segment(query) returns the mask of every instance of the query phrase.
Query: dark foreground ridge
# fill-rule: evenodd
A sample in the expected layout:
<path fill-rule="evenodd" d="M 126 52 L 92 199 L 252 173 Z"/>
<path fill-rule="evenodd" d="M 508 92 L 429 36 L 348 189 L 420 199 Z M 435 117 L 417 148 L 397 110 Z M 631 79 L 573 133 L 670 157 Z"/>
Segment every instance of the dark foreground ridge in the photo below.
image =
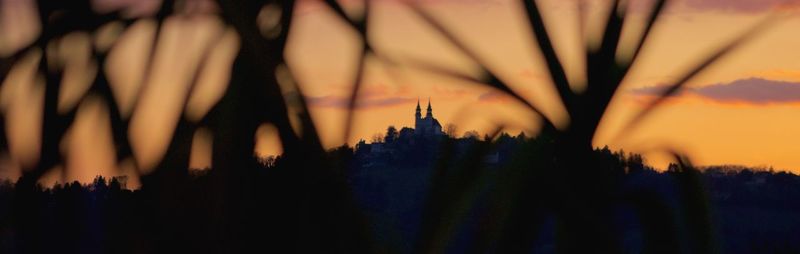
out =
<path fill-rule="evenodd" d="M 197 171 L 176 182 L 174 196 L 164 197 L 148 189 L 127 190 L 123 179 L 97 177 L 92 184 L 71 183 L 59 184 L 52 188 L 18 189 L 9 181 L 0 186 L 0 253 L 42 252 L 55 253 L 147 253 L 170 251 L 209 253 L 231 251 L 230 244 L 265 251 L 313 252 L 302 244 L 379 253 L 414 253 L 422 237 L 439 237 L 438 229 L 429 229 L 424 213 L 431 213 L 430 202 L 451 202 L 433 199 L 431 184 L 438 173 L 431 168 L 441 168 L 442 158 L 450 158 L 454 165 L 443 167 L 449 170 L 470 170 L 460 163 L 474 163 L 480 165 L 475 173 L 487 182 L 476 187 L 465 186 L 470 194 L 457 213 L 442 218 L 449 220 L 451 236 L 441 250 L 445 253 L 467 253 L 487 238 L 488 232 L 499 221 L 485 221 L 496 209 L 504 183 L 497 178 L 520 161 L 515 152 L 528 146 L 535 146 L 544 140 L 502 134 L 492 142 L 475 137 L 455 138 L 444 136 L 405 139 L 389 134 L 383 142 L 333 149 L 326 154 L 337 163 L 335 174 L 345 177 L 358 206 L 353 216 L 334 215 L 338 218 L 354 218 L 338 224 L 325 219 L 342 200 L 331 199 L 313 204 L 297 204 L 288 183 L 283 183 L 284 157 L 269 158 L 247 172 L 249 181 L 253 182 L 239 199 L 214 202 L 213 170 Z M 800 248 L 800 176 L 788 173 L 735 167 L 708 167 L 698 171 L 710 216 L 712 249 L 724 253 L 797 253 Z M 687 253 L 700 237 L 687 224 L 696 222 L 688 207 L 696 197 L 686 195 L 682 180 L 688 176 L 676 164 L 661 173 L 644 164 L 642 156 L 603 149 L 594 150 L 599 165 L 615 172 L 620 187 L 617 197 L 639 205 L 620 206 L 615 212 L 613 224 L 623 248 L 634 253 L 653 251 L 652 247 L 669 248 L 676 253 Z M 529 198 L 532 206 L 545 208 L 525 218 L 538 221 L 533 241 L 525 243 L 536 253 L 557 252 L 559 212 L 546 207 L 557 197 L 558 186 L 532 181 L 538 191 Z M 247 207 L 241 218 L 222 218 L 218 216 L 230 203 Z M 482 158 L 469 158 L 471 149 L 485 146 L 489 149 Z M 316 213 L 293 215 L 297 205 L 313 206 Z M 488 242 L 491 253 L 502 248 L 499 241 Z M 352 221 L 362 221 L 367 233 L 359 235 L 359 224 Z M 652 225 L 657 225 L 657 240 L 653 238 Z M 347 232 L 351 235 L 334 235 L 329 232 Z M 437 149 L 446 145 L 453 149 Z"/>

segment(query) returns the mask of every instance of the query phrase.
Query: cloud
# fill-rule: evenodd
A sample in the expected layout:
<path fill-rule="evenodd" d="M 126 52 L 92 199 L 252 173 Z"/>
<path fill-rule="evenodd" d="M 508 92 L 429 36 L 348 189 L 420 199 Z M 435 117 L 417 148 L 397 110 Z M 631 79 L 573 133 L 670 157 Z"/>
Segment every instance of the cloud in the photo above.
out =
<path fill-rule="evenodd" d="M 728 83 L 715 84 L 701 87 L 692 88 L 688 88 L 673 96 L 679 96 L 687 94 L 695 95 L 713 101 L 725 103 L 746 103 L 759 105 L 783 103 L 793 103 L 800 102 L 800 83 L 762 79 L 760 78 L 751 78 L 738 80 Z M 667 88 L 663 85 L 655 86 L 631 90 L 631 92 L 636 95 L 654 96 L 659 94 Z"/>
<path fill-rule="evenodd" d="M 495 0 L 376 0 L 372 0 L 381 4 L 392 4 L 395 6 L 404 6 L 406 2 L 414 3 L 428 6 L 438 4 L 470 5 L 477 8 L 474 9 L 479 11 L 491 8 L 493 8 L 504 5 L 505 1 Z M 319 11 L 330 11 L 330 10 L 323 1 L 311 1 L 308 0 L 304 1 L 299 1 L 295 11 L 297 16 L 315 13 Z M 338 0 L 337 2 L 343 6 L 346 9 L 354 7 L 359 8 L 363 8 L 363 0 Z"/>
<path fill-rule="evenodd" d="M 758 104 L 800 102 L 800 83 L 768 80 L 755 78 L 739 80 L 726 84 L 719 84 L 693 89 L 693 92 L 701 96 L 723 102 L 748 102 Z"/>
<path fill-rule="evenodd" d="M 502 92 L 496 91 L 492 90 L 494 91 L 489 91 L 482 94 L 478 97 L 479 102 L 480 101 L 498 101 L 509 98 L 508 97 L 508 95 L 507 95 Z"/>
<path fill-rule="evenodd" d="M 387 97 L 383 98 L 361 98 L 356 101 L 356 108 L 360 109 L 386 107 L 409 103 L 416 102 L 416 98 L 394 97 Z M 311 106 L 318 107 L 341 108 L 347 108 L 349 98 L 337 96 L 327 96 L 313 97 L 306 97 L 307 103 Z"/>
<path fill-rule="evenodd" d="M 689 8 L 699 10 L 725 11 L 732 12 L 756 13 L 758 12 L 769 11 L 782 8 L 795 7 L 800 6 L 800 0 L 682 0 L 683 5 Z"/>
<path fill-rule="evenodd" d="M 663 93 L 663 92 L 667 90 L 668 86 L 669 85 L 655 85 L 657 86 L 652 86 L 640 88 L 638 88 L 630 90 L 630 93 L 639 96 L 657 96 Z M 686 88 L 674 95 L 672 96 L 675 96 L 691 88 Z"/>

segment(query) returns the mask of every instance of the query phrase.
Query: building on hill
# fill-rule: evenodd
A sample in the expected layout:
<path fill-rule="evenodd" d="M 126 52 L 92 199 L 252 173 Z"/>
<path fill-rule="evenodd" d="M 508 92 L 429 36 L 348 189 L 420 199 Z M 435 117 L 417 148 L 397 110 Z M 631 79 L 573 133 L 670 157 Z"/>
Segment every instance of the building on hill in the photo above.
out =
<path fill-rule="evenodd" d="M 481 140 L 477 138 L 477 133 L 472 137 L 465 137 L 459 138 L 447 136 L 443 131 L 440 122 L 434 118 L 430 100 L 428 104 L 426 117 L 422 117 L 419 100 L 416 107 L 415 128 L 403 127 L 399 130 L 393 126 L 387 127 L 383 140 L 375 139 L 369 143 L 362 139 L 355 145 L 354 154 L 354 164 L 358 169 L 390 167 L 427 167 L 433 165 L 439 158 L 442 141 L 448 141 L 450 151 L 453 160 L 461 160 L 469 154 L 470 150 L 481 143 L 493 142 L 493 150 L 488 152 L 481 158 L 481 162 L 487 166 L 496 166 L 509 161 L 517 146 L 525 141 L 526 137 L 521 134 L 515 138 L 505 133 L 500 134 L 495 140 Z"/>
<path fill-rule="evenodd" d="M 414 134 L 417 136 L 432 137 L 445 135 L 442 131 L 442 127 L 438 120 L 433 117 L 431 104 L 429 98 L 426 116 L 423 118 L 421 114 L 421 108 L 418 100 L 415 117 L 415 127 Z"/>
<path fill-rule="evenodd" d="M 378 167 L 403 161 L 404 163 L 423 162 L 430 160 L 428 157 L 433 156 L 439 141 L 446 136 L 442 130 L 442 126 L 437 119 L 434 118 L 431 104 L 429 99 L 426 116 L 422 117 L 420 104 L 418 99 L 415 118 L 415 128 L 403 127 L 398 131 L 395 127 L 391 126 L 387 128 L 387 132 L 383 140 L 378 140 L 368 143 L 363 139 L 358 142 L 355 147 L 355 153 L 357 160 L 362 161 L 361 165 L 367 167 Z"/>

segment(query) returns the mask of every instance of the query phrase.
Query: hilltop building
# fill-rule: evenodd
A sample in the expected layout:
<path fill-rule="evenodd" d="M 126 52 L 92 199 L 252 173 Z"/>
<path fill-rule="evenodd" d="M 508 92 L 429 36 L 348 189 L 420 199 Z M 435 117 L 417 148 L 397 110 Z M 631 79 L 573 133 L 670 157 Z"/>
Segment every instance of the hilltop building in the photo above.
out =
<path fill-rule="evenodd" d="M 524 134 L 514 137 L 504 133 L 500 135 L 493 141 L 477 139 L 477 137 L 467 136 L 459 138 L 446 135 L 442 130 L 442 125 L 433 115 L 432 105 L 429 99 L 425 117 L 422 116 L 420 103 L 418 99 L 415 116 L 414 128 L 404 127 L 399 130 L 393 126 L 389 126 L 382 140 L 374 140 L 369 144 L 363 139 L 356 144 L 354 153 L 356 166 L 362 169 L 366 168 L 425 167 L 432 165 L 439 159 L 441 154 L 439 148 L 443 141 L 447 140 L 450 145 L 452 159 L 458 160 L 467 155 L 469 150 L 481 142 L 494 142 L 494 149 L 483 156 L 482 163 L 489 165 L 497 165 L 509 159 L 515 147 L 525 139 Z"/>
<path fill-rule="evenodd" d="M 419 99 L 417 104 L 415 118 L 415 129 L 414 131 L 415 135 L 427 137 L 440 136 L 445 134 L 442 131 L 442 127 L 438 120 L 433 117 L 432 108 L 431 103 L 429 98 L 426 115 L 424 119 L 421 114 L 421 109 Z"/>

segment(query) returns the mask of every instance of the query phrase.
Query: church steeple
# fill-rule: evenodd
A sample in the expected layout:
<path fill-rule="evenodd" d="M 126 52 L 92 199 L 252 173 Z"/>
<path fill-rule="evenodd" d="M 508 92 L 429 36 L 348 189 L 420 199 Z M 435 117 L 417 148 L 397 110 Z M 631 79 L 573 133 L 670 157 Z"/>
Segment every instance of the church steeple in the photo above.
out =
<path fill-rule="evenodd" d="M 419 98 L 418 99 L 416 110 L 416 115 L 415 113 L 416 119 L 421 119 L 421 109 L 420 105 Z"/>
<path fill-rule="evenodd" d="M 432 109 L 430 99 L 429 97 L 428 104 L 426 118 L 430 118 L 434 117 L 432 115 Z"/>

